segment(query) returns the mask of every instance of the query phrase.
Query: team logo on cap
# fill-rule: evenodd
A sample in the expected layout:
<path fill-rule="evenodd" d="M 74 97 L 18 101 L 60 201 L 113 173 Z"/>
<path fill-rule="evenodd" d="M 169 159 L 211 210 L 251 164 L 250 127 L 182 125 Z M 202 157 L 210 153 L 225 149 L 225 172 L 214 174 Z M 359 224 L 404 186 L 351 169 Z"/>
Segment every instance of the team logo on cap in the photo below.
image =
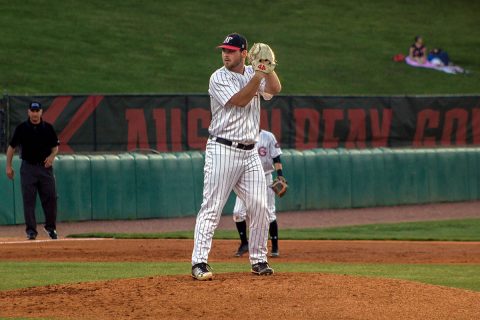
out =
<path fill-rule="evenodd" d="M 233 37 L 229 36 L 227 36 L 224 41 L 224 43 L 229 43 L 232 39 L 233 41 Z"/>

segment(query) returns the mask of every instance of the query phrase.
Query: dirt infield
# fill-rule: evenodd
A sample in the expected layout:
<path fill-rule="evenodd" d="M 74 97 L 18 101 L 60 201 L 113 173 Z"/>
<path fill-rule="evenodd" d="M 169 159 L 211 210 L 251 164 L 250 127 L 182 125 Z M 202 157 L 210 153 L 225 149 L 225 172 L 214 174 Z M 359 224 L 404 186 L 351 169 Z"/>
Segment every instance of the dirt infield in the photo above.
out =
<path fill-rule="evenodd" d="M 273 264 L 277 261 L 284 262 L 351 263 L 470 263 L 480 264 L 480 242 L 457 242 L 383 241 L 304 241 L 284 240 L 281 244 L 281 257 L 272 259 Z M 62 239 L 55 241 L 48 240 L 42 241 L 26 241 L 4 242 L 0 247 L 0 256 L 2 260 L 27 261 L 147 261 L 182 262 L 189 263 L 194 240 L 179 239 L 129 240 L 118 239 L 114 240 L 109 239 L 103 240 Z M 234 240 L 214 240 L 209 262 L 248 262 L 247 257 L 237 258 L 233 256 L 239 243 Z"/>
<path fill-rule="evenodd" d="M 216 274 L 214 281 L 204 282 L 193 281 L 189 275 L 147 277 L 139 279 L 126 279 L 20 289 L 0 292 L 0 317 L 42 317 L 60 319 L 246 319 L 254 318 L 271 319 L 480 319 L 480 293 L 471 291 L 400 280 L 326 274 L 278 273 L 270 277 L 253 276 L 247 272 L 230 274 Z M 185 262 L 185 273 L 189 271 L 193 240 L 126 240 L 72 239 L 47 240 L 44 234 L 36 241 L 25 241 L 21 232 L 22 226 L 0 227 L 0 260 L 5 261 L 166 261 Z M 285 241 L 281 242 L 281 257 L 270 260 L 274 269 L 277 262 L 360 263 L 411 263 L 480 264 L 480 242 L 345 241 Z M 478 217 L 478 202 L 463 206 L 457 205 L 437 205 L 436 210 L 426 207 L 416 216 L 414 208 L 403 207 L 387 212 L 379 210 L 325 211 L 318 213 L 296 213 L 278 215 L 283 228 L 305 226 L 359 224 L 363 223 L 445 219 L 467 217 Z M 176 221 L 144 221 L 59 224 L 60 234 L 94 231 L 98 227 L 110 232 L 151 232 L 152 225 L 162 225 L 163 231 L 192 229 L 192 218 Z M 214 267 L 216 262 L 245 262 L 245 270 L 249 266 L 247 257 L 237 258 L 232 256 L 239 242 L 232 240 L 215 240 L 209 261 Z M 234 225 L 231 221 L 223 219 L 224 226 Z"/>
<path fill-rule="evenodd" d="M 205 283 L 192 280 L 188 275 L 180 276 L 149 277 L 140 279 L 127 279 L 21 289 L 0 292 L 1 316 L 14 317 L 51 317 L 65 319 L 244 319 L 252 318 L 284 319 L 480 319 L 480 293 L 471 291 L 397 280 L 325 274 L 280 273 L 270 277 L 258 277 L 245 273 L 217 274 L 214 280 Z M 420 242 L 388 241 L 282 241 L 281 258 L 271 259 L 272 267 L 277 262 L 408 263 L 480 263 L 480 242 Z M 33 261 L 184 261 L 187 273 L 193 242 L 188 240 L 77 240 L 60 239 L 40 241 L 5 241 L 0 246 L 1 260 Z M 248 257 L 236 258 L 232 256 L 238 242 L 233 240 L 215 240 L 210 262 L 244 262 L 248 271 Z"/>
<path fill-rule="evenodd" d="M 54 317 L 58 319 L 423 319 L 479 319 L 480 313 L 479 305 L 480 293 L 397 280 L 321 274 L 280 274 L 269 277 L 255 277 L 248 274 L 223 274 L 217 276 L 215 280 L 208 282 L 193 281 L 189 276 L 152 277 L 139 279 L 128 279 L 43 287 L 0 293 L 2 308 L 0 314 L 10 317 Z"/>

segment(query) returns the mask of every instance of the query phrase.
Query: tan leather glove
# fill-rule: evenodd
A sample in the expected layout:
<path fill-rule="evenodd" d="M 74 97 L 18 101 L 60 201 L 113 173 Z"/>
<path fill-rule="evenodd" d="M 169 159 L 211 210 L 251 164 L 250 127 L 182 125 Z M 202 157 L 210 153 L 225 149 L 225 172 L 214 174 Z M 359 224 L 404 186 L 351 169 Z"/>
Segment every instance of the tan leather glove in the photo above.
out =
<path fill-rule="evenodd" d="M 276 66 L 276 62 L 275 55 L 273 51 L 267 44 L 261 43 L 254 43 L 254 44 L 248 53 L 248 59 L 250 63 L 253 67 L 255 71 L 260 71 L 267 74 L 272 72 Z"/>

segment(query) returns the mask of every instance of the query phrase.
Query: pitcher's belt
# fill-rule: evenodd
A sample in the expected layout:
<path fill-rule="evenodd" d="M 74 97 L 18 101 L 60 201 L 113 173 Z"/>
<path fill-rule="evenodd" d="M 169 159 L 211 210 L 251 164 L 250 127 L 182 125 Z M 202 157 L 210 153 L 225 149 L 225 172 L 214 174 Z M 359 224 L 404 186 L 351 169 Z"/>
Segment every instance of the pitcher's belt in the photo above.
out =
<path fill-rule="evenodd" d="M 239 149 L 246 150 L 252 150 L 255 146 L 255 144 L 250 144 L 248 145 L 240 143 L 235 142 L 219 137 L 210 136 L 209 138 L 213 141 L 229 146 L 232 146 Z"/>

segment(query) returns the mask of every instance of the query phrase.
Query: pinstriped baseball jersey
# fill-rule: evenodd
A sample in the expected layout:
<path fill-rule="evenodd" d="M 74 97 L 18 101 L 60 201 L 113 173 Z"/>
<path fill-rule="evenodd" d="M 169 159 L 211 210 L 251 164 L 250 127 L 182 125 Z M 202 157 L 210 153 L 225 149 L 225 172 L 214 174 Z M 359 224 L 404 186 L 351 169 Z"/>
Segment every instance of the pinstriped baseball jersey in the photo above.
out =
<path fill-rule="evenodd" d="M 262 164 L 265 174 L 271 173 L 274 169 L 273 162 L 273 158 L 275 158 L 282 154 L 280 147 L 274 135 L 270 131 L 261 130 L 259 135 L 259 139 L 256 145 Z"/>
<path fill-rule="evenodd" d="M 254 75 L 254 69 L 250 66 L 245 66 L 244 73 L 242 74 L 230 71 L 224 67 L 220 68 L 211 75 L 209 86 L 209 92 L 211 99 L 211 105 L 212 119 L 209 128 L 210 135 L 230 140 L 236 142 L 251 144 L 256 142 L 259 130 L 260 114 L 260 96 L 257 94 L 246 107 L 235 107 L 226 103 L 251 80 Z M 271 99 L 270 95 L 264 93 L 265 81 L 263 78 L 258 92 L 267 100 Z"/>

